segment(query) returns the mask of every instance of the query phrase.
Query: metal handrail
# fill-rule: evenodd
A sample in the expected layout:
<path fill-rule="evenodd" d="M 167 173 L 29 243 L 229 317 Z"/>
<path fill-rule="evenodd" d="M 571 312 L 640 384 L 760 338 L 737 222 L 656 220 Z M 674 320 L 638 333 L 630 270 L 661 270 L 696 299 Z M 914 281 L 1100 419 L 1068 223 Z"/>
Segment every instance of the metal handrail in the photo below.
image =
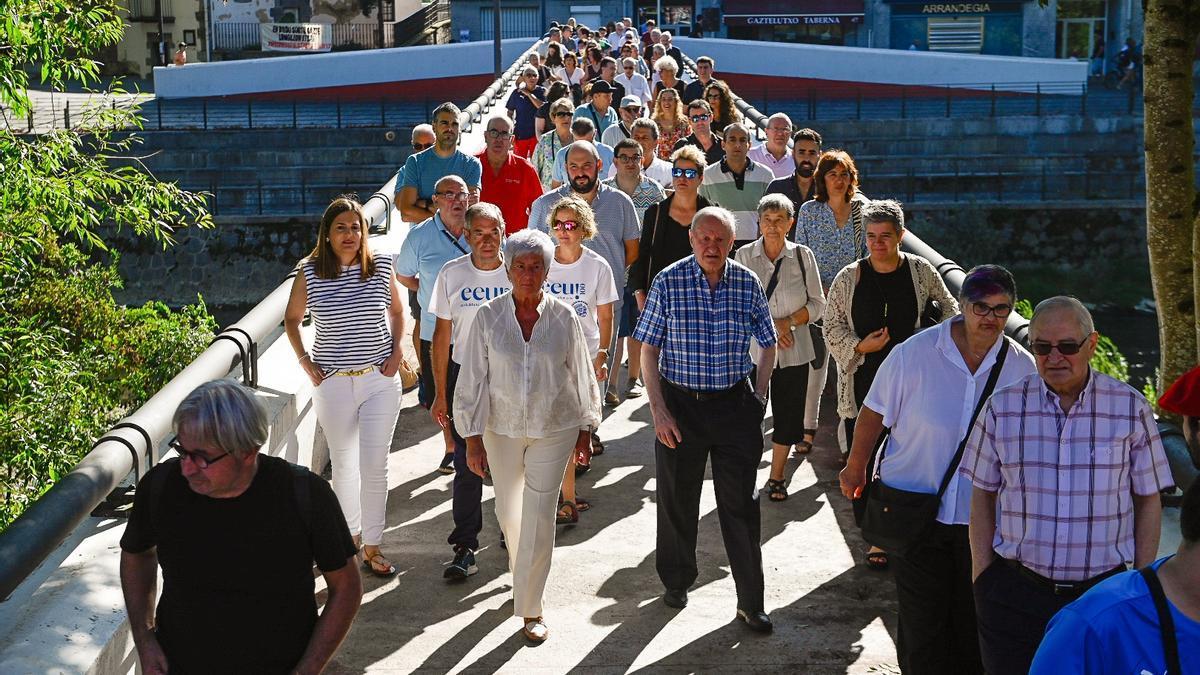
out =
<path fill-rule="evenodd" d="M 510 83 L 527 63 L 529 54 L 538 48 L 546 39 L 544 38 L 535 41 L 531 47 L 521 54 L 507 70 L 488 87 L 461 112 L 459 118 L 461 133 L 466 134 L 482 114 L 482 112 L 491 106 L 493 101 L 503 93 Z"/>

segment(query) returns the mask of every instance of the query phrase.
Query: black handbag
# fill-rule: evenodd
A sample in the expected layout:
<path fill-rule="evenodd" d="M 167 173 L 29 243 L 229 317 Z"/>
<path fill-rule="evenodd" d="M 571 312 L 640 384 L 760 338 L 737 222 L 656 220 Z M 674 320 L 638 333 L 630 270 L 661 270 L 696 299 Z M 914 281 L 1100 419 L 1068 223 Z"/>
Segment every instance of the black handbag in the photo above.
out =
<path fill-rule="evenodd" d="M 941 322 L 943 315 L 943 310 L 939 302 L 931 298 L 927 299 L 920 315 L 919 328 L 926 328 L 934 326 Z"/>
<path fill-rule="evenodd" d="M 935 520 L 941 500 L 961 462 L 967 442 L 979 414 L 995 388 L 1009 349 L 1007 337 L 1002 337 L 1002 343 L 982 393 L 969 422 L 966 433 L 958 445 L 956 452 L 945 473 L 936 494 L 909 491 L 889 486 L 880 478 L 880 467 L 886 451 L 886 440 L 879 451 L 880 457 L 867 487 L 866 502 L 860 527 L 863 538 L 869 543 L 890 552 L 903 555 L 919 541 Z"/>

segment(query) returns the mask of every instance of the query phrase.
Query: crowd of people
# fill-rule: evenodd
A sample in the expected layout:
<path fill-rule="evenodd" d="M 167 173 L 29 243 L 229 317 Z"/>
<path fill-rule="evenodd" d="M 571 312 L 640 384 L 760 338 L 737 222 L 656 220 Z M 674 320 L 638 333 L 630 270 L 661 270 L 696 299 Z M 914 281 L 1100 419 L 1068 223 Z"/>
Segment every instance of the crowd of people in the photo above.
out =
<path fill-rule="evenodd" d="M 556 524 L 573 524 L 591 507 L 576 481 L 603 452 L 603 410 L 645 395 L 655 431 L 656 565 L 666 606 L 682 609 L 699 574 L 696 547 L 701 488 L 710 459 L 721 532 L 736 590 L 736 615 L 753 632 L 773 631 L 764 596 L 759 493 L 775 504 L 788 499 L 787 461 L 814 451 L 822 392 L 833 369 L 839 421 L 828 448 L 843 458 L 840 488 L 861 516 L 868 566 L 893 572 L 899 604 L 897 655 L 906 673 L 1098 672 L 1118 642 L 1127 662 L 1161 673 L 1167 658 L 1146 635 L 1148 588 L 1127 567 L 1156 570 L 1175 611 L 1182 662 L 1200 669 L 1199 495 L 1195 486 L 1184 499 L 1183 544 L 1177 559 L 1156 562 L 1163 491 L 1174 485 L 1150 406 L 1140 393 L 1088 367 L 1098 338 L 1086 307 L 1064 295 L 1039 302 L 1031 319 L 1029 351 L 1003 334 L 1017 300 L 1016 281 L 1002 266 L 982 265 L 969 271 L 956 298 L 927 260 L 899 251 L 907 228 L 901 203 L 866 197 L 854 159 L 780 113 L 767 119 L 764 142 L 741 118 L 712 58 L 697 58 L 695 77 L 684 81 L 684 59 L 668 33 L 624 19 L 598 29 L 556 22 L 523 69 L 502 114 L 486 120 L 484 151 L 472 156 L 460 150 L 459 108 L 447 102 L 413 132 L 413 152 L 399 172 L 394 205 L 411 227 L 395 257 L 371 252 L 362 205 L 345 196 L 330 203 L 294 282 L 284 324 L 330 449 L 332 485 L 257 452 L 266 440 L 265 414 L 249 392 L 225 381 L 195 391 L 176 414 L 178 460 L 162 464 L 144 478 L 123 543 L 122 578 L 143 669 L 211 672 L 214 656 L 192 640 L 217 621 L 252 624 L 259 614 L 233 611 L 239 594 L 308 593 L 269 645 L 247 644 L 247 672 L 319 671 L 344 637 L 363 591 L 356 567 L 383 578 L 398 573 L 383 546 L 390 448 L 398 415 L 405 322 L 411 317 L 420 373 L 418 397 L 445 439 L 436 470 L 453 476 L 450 581 L 466 579 L 479 570 L 483 485 L 491 479 L 516 616 L 528 641 L 548 639 L 542 596 L 552 563 Z M 212 594 L 177 577 L 179 570 L 239 570 L 256 560 L 245 579 Z M 1120 603 L 1126 603 L 1142 649 L 1089 631 L 1118 631 Z M 326 577 L 330 598 L 319 617 L 312 599 L 312 559 Z M 1200 388 L 1183 385 L 1174 402 L 1182 414 L 1200 417 Z M 767 411 L 772 410 L 768 480 L 757 487 Z M 229 552 L 189 533 L 225 542 L 219 531 L 246 532 Z M 164 592 L 154 619 L 155 565 L 164 566 Z M 307 315 L 316 329 L 308 347 L 300 327 Z M 901 523 L 892 509 L 917 515 Z"/>

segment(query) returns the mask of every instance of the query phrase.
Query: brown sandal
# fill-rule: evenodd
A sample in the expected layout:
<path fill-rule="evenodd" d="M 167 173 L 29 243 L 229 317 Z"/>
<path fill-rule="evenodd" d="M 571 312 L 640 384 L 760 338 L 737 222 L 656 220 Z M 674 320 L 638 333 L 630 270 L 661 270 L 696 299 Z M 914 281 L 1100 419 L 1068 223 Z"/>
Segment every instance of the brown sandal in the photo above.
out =
<path fill-rule="evenodd" d="M 579 518 L 579 510 L 576 503 L 568 500 L 562 502 L 556 515 L 556 524 L 573 524 L 578 522 Z"/>
<path fill-rule="evenodd" d="M 375 576 L 387 578 L 394 576 L 397 572 L 396 568 L 381 552 L 377 552 L 367 557 L 364 550 L 363 566 Z"/>

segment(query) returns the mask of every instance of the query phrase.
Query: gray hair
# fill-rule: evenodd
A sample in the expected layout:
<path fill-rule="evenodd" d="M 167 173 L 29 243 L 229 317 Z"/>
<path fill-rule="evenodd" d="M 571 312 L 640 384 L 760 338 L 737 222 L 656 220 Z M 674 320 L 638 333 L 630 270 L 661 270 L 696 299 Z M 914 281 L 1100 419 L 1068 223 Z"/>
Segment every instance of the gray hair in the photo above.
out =
<path fill-rule="evenodd" d="M 465 216 L 466 225 L 469 230 L 476 218 L 481 217 L 490 219 L 497 223 L 501 230 L 501 235 L 503 236 L 505 225 L 504 218 L 498 206 L 488 202 L 478 202 L 468 207 Z"/>
<path fill-rule="evenodd" d="M 723 224 L 727 229 L 731 239 L 736 239 L 736 219 L 732 212 L 724 208 L 717 206 L 708 206 L 697 211 L 691 222 L 691 227 L 694 228 L 703 220 L 707 218 L 711 218 Z"/>
<path fill-rule="evenodd" d="M 1040 302 L 1035 308 L 1029 326 L 1030 340 L 1034 339 L 1040 319 L 1048 315 L 1064 312 L 1073 314 L 1084 337 L 1088 336 L 1095 331 L 1092 315 L 1080 300 L 1072 296 L 1061 295 L 1048 298 Z"/>
<path fill-rule="evenodd" d="M 232 380 L 222 379 L 204 383 L 195 389 L 180 403 L 173 416 L 172 423 L 176 433 L 185 433 L 226 453 L 242 458 L 258 450 L 267 442 L 269 429 L 266 408 L 258 401 L 252 390 Z"/>
<path fill-rule="evenodd" d="M 790 198 L 780 193 L 765 194 L 760 200 L 757 207 L 757 212 L 760 217 L 767 211 L 784 212 L 790 220 L 795 214 L 795 208 Z"/>
<path fill-rule="evenodd" d="M 875 200 L 870 202 L 863 212 L 863 219 L 865 223 L 890 223 L 897 235 L 905 229 L 905 219 L 902 205 L 896 200 L 888 199 L 884 200 Z"/>
<path fill-rule="evenodd" d="M 461 177 L 455 174 L 448 174 L 437 181 L 434 187 L 435 191 L 441 192 L 443 184 L 450 182 L 460 185 L 467 191 L 469 188 L 465 180 Z"/>
<path fill-rule="evenodd" d="M 631 136 L 634 130 L 644 128 L 650 131 L 653 139 L 657 141 L 659 134 L 659 130 L 657 124 L 651 120 L 644 118 L 639 118 L 630 125 Z"/>
<path fill-rule="evenodd" d="M 531 65 L 526 65 L 522 71 L 522 75 L 529 76 L 527 75 L 532 75 L 536 76 L 539 75 L 538 69 Z M 536 52 L 531 54 L 531 58 L 538 56 Z"/>
<path fill-rule="evenodd" d="M 538 254 L 542 256 L 547 273 L 554 258 L 555 244 L 549 235 L 538 230 L 525 229 L 517 232 L 507 238 L 504 248 L 504 258 L 506 269 L 511 271 L 511 266 L 518 256 L 531 254 Z"/>
<path fill-rule="evenodd" d="M 669 71 L 678 74 L 678 65 L 672 57 L 664 56 L 654 62 L 654 70 L 657 72 Z"/>

